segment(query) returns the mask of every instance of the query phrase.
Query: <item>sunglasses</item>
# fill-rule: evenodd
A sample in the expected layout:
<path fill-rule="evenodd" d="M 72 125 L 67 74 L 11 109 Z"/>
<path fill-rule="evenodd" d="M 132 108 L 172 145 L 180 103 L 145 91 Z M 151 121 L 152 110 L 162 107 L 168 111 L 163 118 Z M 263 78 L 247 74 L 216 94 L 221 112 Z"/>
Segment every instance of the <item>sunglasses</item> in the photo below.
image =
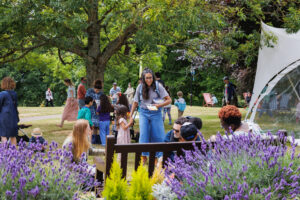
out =
<path fill-rule="evenodd" d="M 173 129 L 174 132 L 179 133 L 181 131 L 179 130 Z"/>

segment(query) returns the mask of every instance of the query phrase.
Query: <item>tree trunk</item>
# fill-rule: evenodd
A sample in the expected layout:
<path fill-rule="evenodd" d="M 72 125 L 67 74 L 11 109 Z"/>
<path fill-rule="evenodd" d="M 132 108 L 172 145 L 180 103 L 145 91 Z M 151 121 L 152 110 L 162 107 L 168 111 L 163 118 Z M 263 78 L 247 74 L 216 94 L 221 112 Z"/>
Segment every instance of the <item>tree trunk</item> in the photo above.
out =
<path fill-rule="evenodd" d="M 93 82 L 96 80 L 100 79 L 102 82 L 102 86 L 103 88 L 104 78 L 104 73 L 106 65 L 104 64 L 97 65 L 92 63 L 86 63 L 86 71 L 87 83 L 88 87 L 92 88 L 93 86 Z"/>

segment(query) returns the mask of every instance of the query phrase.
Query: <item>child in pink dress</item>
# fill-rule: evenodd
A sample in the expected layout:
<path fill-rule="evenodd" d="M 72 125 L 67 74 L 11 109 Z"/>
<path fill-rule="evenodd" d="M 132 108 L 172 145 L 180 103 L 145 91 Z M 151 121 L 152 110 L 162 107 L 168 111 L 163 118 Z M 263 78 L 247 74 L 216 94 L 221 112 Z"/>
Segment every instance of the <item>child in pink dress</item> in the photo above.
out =
<path fill-rule="evenodd" d="M 127 107 L 123 105 L 118 105 L 116 109 L 116 115 L 118 132 L 117 139 L 117 144 L 127 144 L 131 143 L 130 132 L 129 127 L 132 126 L 133 122 L 133 120 L 131 120 L 128 124 L 127 121 L 127 115 L 128 109 Z"/>

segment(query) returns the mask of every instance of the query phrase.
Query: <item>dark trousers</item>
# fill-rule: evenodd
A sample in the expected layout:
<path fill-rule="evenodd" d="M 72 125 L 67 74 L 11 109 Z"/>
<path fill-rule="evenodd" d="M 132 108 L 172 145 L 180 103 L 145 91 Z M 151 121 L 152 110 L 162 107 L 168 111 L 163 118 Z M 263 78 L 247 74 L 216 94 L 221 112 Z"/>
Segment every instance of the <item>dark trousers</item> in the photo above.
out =
<path fill-rule="evenodd" d="M 53 107 L 53 100 L 48 101 L 46 98 L 46 107 L 48 107 L 49 102 L 52 107 Z"/>

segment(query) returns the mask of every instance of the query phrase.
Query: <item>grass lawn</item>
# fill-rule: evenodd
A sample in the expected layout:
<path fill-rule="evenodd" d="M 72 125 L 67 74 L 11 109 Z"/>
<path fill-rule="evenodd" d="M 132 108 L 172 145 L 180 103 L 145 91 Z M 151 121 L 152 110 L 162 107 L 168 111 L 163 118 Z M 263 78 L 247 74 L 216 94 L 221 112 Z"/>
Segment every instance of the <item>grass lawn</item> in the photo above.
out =
<path fill-rule="evenodd" d="M 32 124 L 32 127 L 25 130 L 30 136 L 32 129 L 38 127 L 43 131 L 44 138 L 50 142 L 55 140 L 61 148 L 64 139 L 72 132 L 72 129 L 74 122 L 65 122 L 64 128 L 60 128 L 55 125 L 60 122 L 60 118 L 29 121 L 24 124 Z M 193 106 L 194 107 L 187 106 L 184 116 L 193 116 L 200 117 L 203 122 L 203 126 L 201 130 L 202 133 L 206 139 L 215 134 L 219 131 L 224 135 L 224 131 L 222 130 L 218 116 L 219 107 L 215 107 L 213 108 L 209 107 L 205 107 Z M 19 110 L 20 114 L 20 118 L 25 118 L 37 116 L 54 115 L 62 114 L 63 107 L 20 107 Z M 132 179 L 130 178 L 134 167 L 134 155 L 129 153 L 128 158 L 128 168 L 127 179 Z M 177 111 L 176 107 L 172 106 L 171 113 L 173 123 L 177 116 Z M 165 132 L 169 131 L 172 127 L 172 125 L 168 125 L 169 118 L 166 116 L 167 118 L 165 122 Z M 134 127 L 137 132 L 139 129 L 138 124 L 138 119 L 136 119 L 135 127 Z M 244 117 L 246 113 L 245 109 L 241 108 L 240 110 Z M 94 147 L 99 148 L 104 148 L 100 145 L 94 145 Z M 92 155 L 89 159 L 90 164 L 92 164 Z M 299 154 L 300 150 L 297 147 L 297 151 Z"/>
<path fill-rule="evenodd" d="M 74 122 L 65 122 L 64 128 L 60 128 L 55 125 L 60 122 L 60 118 L 56 118 L 54 119 L 48 119 L 29 121 L 24 124 L 30 124 L 33 126 L 25 130 L 29 134 L 29 136 L 33 128 L 39 127 L 43 132 L 44 137 L 48 142 L 55 141 L 58 143 L 59 147 L 62 146 L 64 139 L 71 133 Z M 204 107 L 194 106 L 193 107 L 187 106 L 184 116 L 196 116 L 201 118 L 203 122 L 202 132 L 205 138 L 208 138 L 212 135 L 217 133 L 218 131 L 222 131 L 219 120 L 218 115 L 219 108 Z M 19 107 L 20 118 L 25 118 L 38 116 L 53 115 L 62 114 L 63 107 Z M 134 163 L 134 155 L 130 153 L 129 157 L 128 174 L 129 178 L 133 169 Z M 172 123 L 177 117 L 177 111 L 176 107 L 172 106 L 171 112 L 172 118 Z M 168 125 L 169 118 L 166 116 L 167 118 L 165 122 L 165 130 L 166 132 L 172 129 L 172 125 Z M 138 131 L 139 127 L 138 119 L 136 119 L 135 130 Z M 240 109 L 244 116 L 246 112 L 245 109 Z M 99 148 L 104 148 L 99 145 L 94 145 L 94 147 Z M 92 163 L 92 158 L 88 160 Z"/>
<path fill-rule="evenodd" d="M 42 129 L 44 136 L 48 141 L 52 141 L 52 140 L 56 141 L 60 146 L 68 134 L 71 133 L 73 124 L 75 122 L 65 122 L 63 129 L 55 126 L 60 122 L 60 118 L 56 118 L 54 119 L 48 119 L 29 121 L 25 123 L 34 125 L 30 128 L 26 129 L 26 132 L 31 133 L 32 129 L 38 127 Z M 222 131 L 219 120 L 218 116 L 218 112 L 221 108 L 215 108 L 194 106 L 192 107 L 188 106 L 183 116 L 196 116 L 201 118 L 203 122 L 203 126 L 202 130 L 201 130 L 205 138 L 209 138 L 211 135 L 215 134 L 219 131 Z M 25 118 L 39 116 L 53 115 L 62 114 L 63 107 L 20 107 L 18 108 L 20 115 L 20 119 Z M 172 123 L 177 117 L 177 109 L 173 105 L 171 112 L 172 118 Z M 172 125 L 168 125 L 168 118 L 166 115 L 165 128 L 166 132 L 172 128 Z M 136 119 L 135 130 L 138 131 L 138 119 Z M 246 113 L 245 109 L 240 109 L 243 115 L 247 114 Z"/>

